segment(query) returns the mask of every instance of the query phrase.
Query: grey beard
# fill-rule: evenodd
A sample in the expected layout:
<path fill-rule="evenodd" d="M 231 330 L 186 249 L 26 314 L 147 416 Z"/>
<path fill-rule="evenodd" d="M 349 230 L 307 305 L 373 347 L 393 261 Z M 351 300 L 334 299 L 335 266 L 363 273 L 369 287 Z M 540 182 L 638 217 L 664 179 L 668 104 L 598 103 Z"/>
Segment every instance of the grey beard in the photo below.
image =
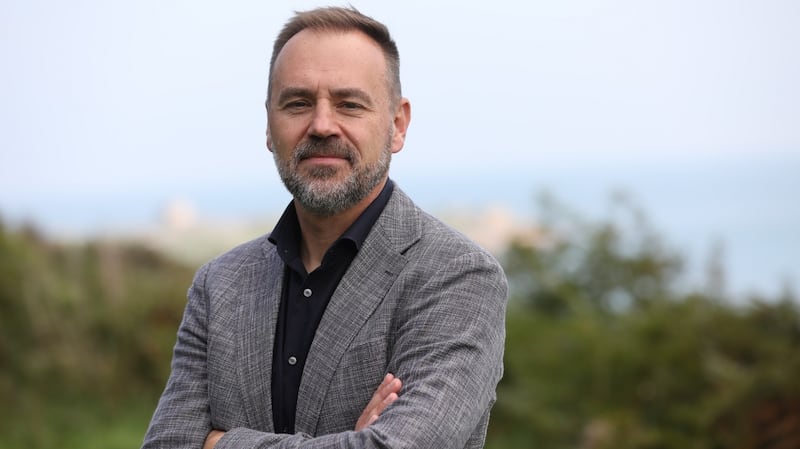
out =
<path fill-rule="evenodd" d="M 290 159 L 282 162 L 278 158 L 278 152 L 274 153 L 275 162 L 280 176 L 286 188 L 302 207 L 315 214 L 322 216 L 331 216 L 344 211 L 354 206 L 366 197 L 387 175 L 391 159 L 390 138 L 387 142 L 377 161 L 369 165 L 359 165 L 360 157 L 359 152 L 335 138 L 308 141 L 298 146 Z M 334 183 L 338 170 L 332 167 L 320 167 L 313 169 L 305 178 L 298 173 L 297 168 L 299 161 L 313 155 L 333 155 L 346 158 L 354 169 L 342 182 Z"/>

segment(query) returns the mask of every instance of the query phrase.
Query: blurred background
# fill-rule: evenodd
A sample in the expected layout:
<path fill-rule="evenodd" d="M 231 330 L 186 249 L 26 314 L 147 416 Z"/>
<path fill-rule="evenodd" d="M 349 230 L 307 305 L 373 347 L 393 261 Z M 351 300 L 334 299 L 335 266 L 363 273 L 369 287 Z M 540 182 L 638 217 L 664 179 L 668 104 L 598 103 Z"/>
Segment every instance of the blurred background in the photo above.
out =
<path fill-rule="evenodd" d="M 800 261 L 800 82 L 800 3 L 789 0 L 677 0 L 669 2 L 612 0 L 544 2 L 485 1 L 383 2 L 365 0 L 351 4 L 388 25 L 399 45 L 404 94 L 412 101 L 412 121 L 405 149 L 393 158 L 392 178 L 422 206 L 496 253 L 512 283 L 505 378 L 501 383 L 487 443 L 489 448 L 756 448 L 800 448 Z M 269 231 L 289 200 L 264 146 L 266 76 L 273 38 L 292 12 L 321 5 L 317 2 L 101 1 L 7 0 L 0 5 L 0 393 L 0 448 L 137 448 L 169 371 L 170 354 L 191 276 L 203 261 L 238 243 Z"/>

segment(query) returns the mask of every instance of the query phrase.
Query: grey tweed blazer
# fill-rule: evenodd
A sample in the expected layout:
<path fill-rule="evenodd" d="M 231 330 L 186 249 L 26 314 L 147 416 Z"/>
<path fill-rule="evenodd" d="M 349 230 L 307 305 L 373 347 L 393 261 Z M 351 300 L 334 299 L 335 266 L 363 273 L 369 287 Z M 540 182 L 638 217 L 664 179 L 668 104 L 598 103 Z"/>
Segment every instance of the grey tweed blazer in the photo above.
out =
<path fill-rule="evenodd" d="M 284 264 L 265 235 L 229 251 L 199 269 L 188 294 L 188 300 L 174 350 L 171 374 L 146 434 L 143 448 L 200 448 L 211 428 L 228 431 L 216 448 L 482 448 L 490 411 L 502 370 L 507 283 L 498 262 L 478 246 L 419 209 L 398 187 L 394 193 L 333 295 L 318 328 L 305 365 L 297 402 L 296 435 L 273 433 L 270 385 L 274 336 L 281 294 Z M 376 422 L 360 432 L 352 431 L 360 414 L 387 371 L 404 381 L 398 400 L 387 408 Z"/>

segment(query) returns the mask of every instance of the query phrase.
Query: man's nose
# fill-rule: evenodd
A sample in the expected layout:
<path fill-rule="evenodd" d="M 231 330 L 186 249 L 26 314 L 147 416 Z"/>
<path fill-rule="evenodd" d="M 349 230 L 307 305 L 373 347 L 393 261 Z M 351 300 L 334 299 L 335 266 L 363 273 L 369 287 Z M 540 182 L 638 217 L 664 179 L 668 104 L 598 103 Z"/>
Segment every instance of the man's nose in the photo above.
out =
<path fill-rule="evenodd" d="M 335 112 L 331 106 L 324 102 L 321 102 L 316 105 L 308 131 L 309 135 L 321 138 L 326 138 L 331 136 L 338 135 L 339 129 L 336 119 Z"/>

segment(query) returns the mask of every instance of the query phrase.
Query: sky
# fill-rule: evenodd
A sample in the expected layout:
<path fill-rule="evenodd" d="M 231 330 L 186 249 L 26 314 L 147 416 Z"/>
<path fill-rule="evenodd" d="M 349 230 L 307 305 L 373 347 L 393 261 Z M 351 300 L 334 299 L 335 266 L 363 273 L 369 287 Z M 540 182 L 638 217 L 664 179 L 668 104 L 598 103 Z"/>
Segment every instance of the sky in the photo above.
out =
<path fill-rule="evenodd" d="M 544 188 L 594 214 L 604 195 L 615 188 L 630 191 L 677 242 L 702 246 L 711 239 L 729 239 L 734 273 L 743 280 L 755 269 L 765 273 L 741 285 L 774 286 L 777 278 L 800 276 L 795 256 L 800 250 L 800 208 L 792 200 L 800 185 L 800 4 L 793 0 L 569 0 L 554 2 L 415 0 L 399 2 L 354 0 L 349 3 L 388 25 L 399 47 L 404 94 L 412 101 L 412 120 L 405 149 L 393 159 L 392 176 L 424 206 L 435 208 L 491 203 L 503 204 L 523 214 L 531 213 L 533 191 Z M 277 214 L 288 199 L 264 144 L 266 75 L 273 37 L 293 11 L 323 5 L 319 2 L 199 1 L 3 0 L 0 13 L 0 218 L 31 220 L 54 232 L 69 228 L 94 230 L 145 221 L 174 197 L 187 199 L 207 214 Z"/>

